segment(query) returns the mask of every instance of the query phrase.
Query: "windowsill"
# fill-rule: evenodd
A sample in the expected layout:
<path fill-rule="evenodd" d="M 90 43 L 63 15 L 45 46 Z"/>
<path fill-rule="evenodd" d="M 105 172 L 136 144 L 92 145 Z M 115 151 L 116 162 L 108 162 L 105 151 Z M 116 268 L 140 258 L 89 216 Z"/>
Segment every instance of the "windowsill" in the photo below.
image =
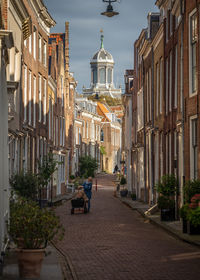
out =
<path fill-rule="evenodd" d="M 196 91 L 192 93 L 189 93 L 189 98 L 193 97 L 197 95 L 197 91 Z"/>

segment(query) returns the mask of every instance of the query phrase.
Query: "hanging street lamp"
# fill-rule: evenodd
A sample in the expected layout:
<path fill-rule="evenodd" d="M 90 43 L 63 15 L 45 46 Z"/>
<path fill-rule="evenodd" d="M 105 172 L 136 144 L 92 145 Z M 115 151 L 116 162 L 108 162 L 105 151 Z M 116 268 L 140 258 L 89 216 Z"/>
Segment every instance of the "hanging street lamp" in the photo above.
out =
<path fill-rule="evenodd" d="M 119 13 L 114 11 L 112 6 L 111 3 L 113 2 L 117 2 L 117 0 L 103 0 L 101 1 L 109 3 L 105 12 L 103 12 L 100 14 L 108 17 L 111 17 L 119 14 Z"/>

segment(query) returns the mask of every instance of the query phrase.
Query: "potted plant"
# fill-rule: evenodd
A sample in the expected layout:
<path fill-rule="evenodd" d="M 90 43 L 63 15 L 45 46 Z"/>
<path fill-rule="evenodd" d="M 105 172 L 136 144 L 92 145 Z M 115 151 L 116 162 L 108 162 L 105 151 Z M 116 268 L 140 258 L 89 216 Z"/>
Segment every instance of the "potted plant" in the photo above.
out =
<path fill-rule="evenodd" d="M 200 234 L 200 194 L 195 194 L 191 199 L 191 203 L 189 205 L 187 213 L 187 221 L 189 222 L 188 225 L 188 233 L 191 234 Z"/>
<path fill-rule="evenodd" d="M 161 180 L 159 181 L 155 187 L 160 196 L 159 197 L 157 203 L 158 201 L 158 208 L 160 209 L 161 213 L 161 220 L 164 221 L 168 221 L 175 220 L 175 195 L 177 194 L 178 190 L 178 183 L 176 179 L 175 175 L 171 174 L 167 174 L 167 175 L 162 176 Z"/>
<path fill-rule="evenodd" d="M 16 245 L 17 246 L 19 271 L 20 277 L 29 279 L 32 278 L 38 278 L 40 274 L 41 266 L 44 255 L 45 249 L 48 243 L 56 236 L 60 239 L 62 239 L 64 232 L 64 230 L 60 222 L 59 217 L 57 217 L 52 209 L 50 210 L 46 208 L 41 209 L 36 202 L 24 199 L 25 198 L 19 198 L 18 201 L 11 201 L 10 206 L 10 217 L 8 227 L 8 231 L 11 238 Z"/>
<path fill-rule="evenodd" d="M 183 233 L 187 233 L 187 216 L 189 208 L 189 204 L 187 203 L 185 204 L 180 208 L 179 212 L 180 216 L 182 219 L 182 231 Z"/>
<path fill-rule="evenodd" d="M 191 217 L 196 217 L 197 212 L 198 214 L 198 209 L 196 210 L 197 207 L 199 203 L 197 200 L 197 198 L 200 194 L 200 180 L 198 179 L 196 180 L 190 180 L 185 183 L 184 188 L 184 204 L 180 209 L 180 217 L 182 218 L 183 232 L 183 233 L 187 233 L 192 234 L 196 232 L 198 232 L 198 227 L 199 226 L 195 227 L 192 225 L 197 223 L 192 220 L 193 218 Z M 191 221 L 193 221 L 193 223 L 192 224 Z"/>
<path fill-rule="evenodd" d="M 165 196 L 160 196 L 157 201 L 158 207 L 160 209 L 161 213 L 161 221 L 173 221 L 175 218 L 175 204 L 174 200 L 169 198 Z"/>
<path fill-rule="evenodd" d="M 136 194 L 135 193 L 131 193 L 131 196 L 132 200 L 136 200 Z"/>
<path fill-rule="evenodd" d="M 38 185 L 37 176 L 31 172 L 27 171 L 28 172 L 22 171 L 17 174 L 12 175 L 10 179 L 10 184 L 15 193 L 20 196 L 25 198 L 35 200 L 37 199 L 38 189 Z"/>
<path fill-rule="evenodd" d="M 120 193 L 121 197 L 126 197 L 128 193 L 128 189 L 126 188 L 125 187 L 125 186 L 127 182 L 126 178 L 123 176 L 122 175 L 120 182 L 120 186 L 121 184 L 123 188 L 124 189 L 120 190 Z"/>

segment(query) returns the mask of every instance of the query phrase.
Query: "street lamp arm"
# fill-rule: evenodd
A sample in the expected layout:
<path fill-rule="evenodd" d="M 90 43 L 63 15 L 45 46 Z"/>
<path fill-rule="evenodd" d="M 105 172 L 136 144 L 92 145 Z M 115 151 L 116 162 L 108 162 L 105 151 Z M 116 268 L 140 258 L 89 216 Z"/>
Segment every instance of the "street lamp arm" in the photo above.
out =
<path fill-rule="evenodd" d="M 109 3 L 109 4 L 113 2 L 117 2 L 117 0 L 103 0 L 103 2 L 105 2 Z"/>

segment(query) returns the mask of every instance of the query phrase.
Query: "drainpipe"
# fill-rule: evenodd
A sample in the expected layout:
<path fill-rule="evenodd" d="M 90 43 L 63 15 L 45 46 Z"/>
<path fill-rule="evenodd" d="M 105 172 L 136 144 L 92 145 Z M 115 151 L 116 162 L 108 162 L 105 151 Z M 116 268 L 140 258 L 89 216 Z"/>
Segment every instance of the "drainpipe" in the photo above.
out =
<path fill-rule="evenodd" d="M 181 16 L 181 86 L 180 91 L 181 89 L 181 95 L 182 113 L 181 125 L 182 129 L 182 152 L 183 168 L 182 173 L 181 198 L 181 206 L 184 202 L 183 189 L 183 187 L 185 183 L 185 169 L 184 150 L 184 137 L 185 139 L 184 135 L 185 129 L 184 130 L 185 119 L 184 92 L 183 82 L 184 72 L 184 67 L 183 69 L 184 61 L 184 50 L 183 52 L 184 44 L 183 40 L 184 32 L 184 14 L 185 4 L 185 0 L 180 0 Z"/>
<path fill-rule="evenodd" d="M 154 187 L 154 174 L 155 170 L 154 161 L 154 53 L 153 46 L 151 51 L 152 53 L 152 73 L 151 78 L 152 76 L 151 87 L 151 91 L 152 99 L 151 97 L 152 102 L 151 107 L 152 125 L 151 136 L 151 174 L 151 186 L 152 184 L 151 193 L 151 205 L 153 205 Z"/>
<path fill-rule="evenodd" d="M 142 57 L 142 73 L 143 77 L 142 75 L 143 91 L 143 130 L 144 146 L 143 158 L 144 172 L 144 201 L 146 204 L 147 200 L 147 195 L 146 178 L 146 133 L 145 129 L 146 129 L 145 121 L 146 117 L 144 105 L 145 105 L 144 87 L 145 85 L 145 77 L 144 62 L 143 55 Z"/>

